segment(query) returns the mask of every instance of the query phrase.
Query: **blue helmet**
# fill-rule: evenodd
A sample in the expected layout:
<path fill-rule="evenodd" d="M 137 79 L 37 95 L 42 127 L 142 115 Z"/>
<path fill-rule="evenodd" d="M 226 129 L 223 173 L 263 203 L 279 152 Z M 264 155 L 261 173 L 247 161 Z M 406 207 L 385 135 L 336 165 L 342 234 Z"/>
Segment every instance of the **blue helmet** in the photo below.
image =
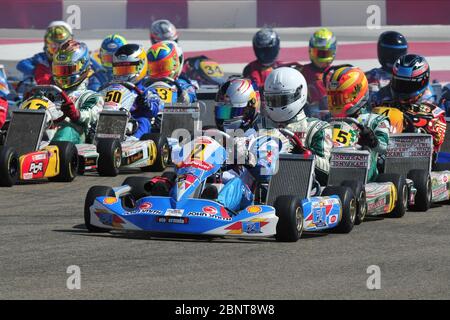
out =
<path fill-rule="evenodd" d="M 378 59 L 383 68 L 388 71 L 391 72 L 393 65 L 397 59 L 406 54 L 408 49 L 408 44 L 406 38 L 401 34 L 397 32 L 393 31 L 387 31 L 382 33 L 379 37 L 377 47 Z"/>
<path fill-rule="evenodd" d="M 125 38 L 118 34 L 111 34 L 113 35 L 108 35 L 103 41 L 100 48 L 99 57 L 101 61 L 102 66 L 106 68 L 107 69 L 112 69 L 113 56 L 117 49 L 121 47 L 126 44 L 127 44 L 127 42 Z"/>

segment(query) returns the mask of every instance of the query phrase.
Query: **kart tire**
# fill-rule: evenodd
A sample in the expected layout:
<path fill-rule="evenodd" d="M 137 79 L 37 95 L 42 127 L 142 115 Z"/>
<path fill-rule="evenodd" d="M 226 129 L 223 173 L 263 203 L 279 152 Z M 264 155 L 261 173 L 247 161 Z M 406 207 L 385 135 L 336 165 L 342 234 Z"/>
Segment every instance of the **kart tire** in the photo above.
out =
<path fill-rule="evenodd" d="M 377 177 L 376 182 L 392 182 L 396 188 L 397 192 L 397 201 L 393 210 L 393 211 L 389 213 L 389 217 L 398 218 L 403 217 L 406 212 L 408 201 L 408 190 L 405 178 L 401 175 L 397 174 L 381 174 Z"/>
<path fill-rule="evenodd" d="M 70 182 L 74 180 L 77 175 L 79 164 L 78 152 L 76 147 L 73 143 L 64 141 L 57 141 L 50 143 L 50 145 L 57 146 L 59 150 L 59 162 L 60 160 L 59 169 L 59 173 L 57 176 L 49 178 L 49 181 L 60 182 Z"/>
<path fill-rule="evenodd" d="M 170 149 L 167 138 L 162 136 L 158 133 L 152 133 L 148 134 L 144 134 L 140 140 L 150 140 L 154 141 L 157 147 L 157 151 L 156 158 L 153 164 L 149 166 L 143 167 L 140 169 L 145 172 L 159 172 L 164 171 L 170 162 Z"/>
<path fill-rule="evenodd" d="M 326 196 L 337 195 L 341 201 L 342 209 L 342 217 L 337 227 L 336 226 L 333 230 L 338 233 L 350 233 L 354 226 L 357 214 L 357 202 L 352 190 L 352 189 L 346 186 L 328 186 L 322 192 L 321 196 Z"/>
<path fill-rule="evenodd" d="M 284 242 L 296 242 L 300 238 L 303 231 L 303 212 L 300 198 L 296 196 L 280 196 L 276 198 L 274 203 L 275 213 L 279 219 L 276 228 L 276 233 L 275 237 L 277 241 Z"/>
<path fill-rule="evenodd" d="M 111 138 L 105 138 L 103 139 L 99 139 L 97 143 L 97 151 L 99 154 L 97 170 L 100 176 L 109 176 L 113 177 L 118 175 L 120 166 L 121 166 L 122 154 L 121 144 L 120 144 L 119 140 Z"/>
<path fill-rule="evenodd" d="M 357 213 L 354 224 L 357 225 L 361 224 L 364 220 L 366 216 L 367 212 L 367 207 L 366 194 L 364 186 L 362 182 L 354 180 L 346 180 L 341 183 L 341 186 L 345 186 L 350 188 L 353 192 L 356 198 L 357 204 Z"/>
<path fill-rule="evenodd" d="M 84 212 L 84 219 L 86 228 L 91 232 L 108 232 L 109 230 L 105 228 L 102 228 L 91 225 L 90 220 L 90 208 L 94 202 L 97 197 L 104 196 L 109 196 L 114 197 L 115 193 L 111 187 L 103 186 L 94 186 L 89 189 L 85 199 Z"/>
<path fill-rule="evenodd" d="M 132 188 L 130 192 L 136 201 L 142 198 L 147 196 L 151 196 L 150 189 L 150 185 L 149 183 L 151 178 L 142 176 L 130 176 L 132 177 L 128 177 L 123 181 L 122 185 L 128 185 Z"/>
<path fill-rule="evenodd" d="M 420 211 L 424 212 L 428 210 L 431 206 L 432 198 L 432 184 L 430 175 L 428 171 L 419 169 L 415 169 L 408 172 L 407 178 L 412 180 L 417 191 L 415 198 L 415 204 L 408 208 L 413 211 Z"/>
<path fill-rule="evenodd" d="M 10 147 L 6 146 L 0 146 L 0 186 L 5 187 L 10 187 L 14 185 L 17 181 L 19 179 L 20 171 L 19 157 L 16 151 Z"/>

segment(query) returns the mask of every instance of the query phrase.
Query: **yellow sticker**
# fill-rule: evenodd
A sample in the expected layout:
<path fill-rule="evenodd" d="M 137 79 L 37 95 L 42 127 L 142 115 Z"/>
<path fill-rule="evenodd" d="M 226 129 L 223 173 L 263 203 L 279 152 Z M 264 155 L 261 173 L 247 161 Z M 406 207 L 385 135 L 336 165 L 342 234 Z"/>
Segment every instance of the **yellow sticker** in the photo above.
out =
<path fill-rule="evenodd" d="M 22 103 L 20 107 L 22 109 L 32 110 L 47 109 L 49 105 L 49 101 L 47 100 L 42 99 L 38 98 L 30 98 Z"/>
<path fill-rule="evenodd" d="M 155 88 L 161 100 L 166 103 L 172 103 L 173 95 L 173 93 L 171 89 L 160 87 L 156 87 L 158 88 Z"/>
<path fill-rule="evenodd" d="M 246 209 L 248 213 L 255 214 L 260 213 L 262 210 L 260 206 L 251 206 Z"/>
<path fill-rule="evenodd" d="M 120 103 L 122 98 L 122 93 L 121 91 L 113 90 L 112 91 L 108 91 L 105 96 L 105 102 L 109 102 Z"/>
<path fill-rule="evenodd" d="M 117 198 L 115 197 L 105 197 L 103 200 L 103 204 L 111 205 L 117 202 Z"/>
<path fill-rule="evenodd" d="M 207 74 L 209 77 L 214 78 L 219 78 L 224 76 L 224 72 L 223 71 L 217 62 L 213 61 L 201 61 L 200 63 L 200 67 L 206 75 Z"/>
<path fill-rule="evenodd" d="M 341 128 L 333 128 L 333 136 L 332 138 L 335 145 L 340 146 L 349 146 L 350 144 L 351 139 L 351 135 L 350 133 L 340 129 Z"/>

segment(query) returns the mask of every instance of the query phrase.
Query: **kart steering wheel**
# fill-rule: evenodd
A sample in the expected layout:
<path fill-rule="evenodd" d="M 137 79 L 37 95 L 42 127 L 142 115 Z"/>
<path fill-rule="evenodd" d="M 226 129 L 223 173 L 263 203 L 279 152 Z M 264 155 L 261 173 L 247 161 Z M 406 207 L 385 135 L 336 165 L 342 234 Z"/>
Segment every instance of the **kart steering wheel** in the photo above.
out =
<path fill-rule="evenodd" d="M 56 105 L 60 106 L 63 104 L 67 104 L 72 103 L 72 102 L 68 95 L 60 88 L 55 85 L 36 85 L 25 93 L 24 96 L 24 100 L 28 99 L 30 97 L 39 93 L 45 96 L 51 100 Z"/>
<path fill-rule="evenodd" d="M 298 136 L 293 132 L 287 129 L 283 128 L 279 128 L 278 130 L 290 140 L 290 142 L 294 144 L 300 151 L 306 159 L 310 158 L 312 156 L 312 152 L 304 147 L 303 144 Z"/>

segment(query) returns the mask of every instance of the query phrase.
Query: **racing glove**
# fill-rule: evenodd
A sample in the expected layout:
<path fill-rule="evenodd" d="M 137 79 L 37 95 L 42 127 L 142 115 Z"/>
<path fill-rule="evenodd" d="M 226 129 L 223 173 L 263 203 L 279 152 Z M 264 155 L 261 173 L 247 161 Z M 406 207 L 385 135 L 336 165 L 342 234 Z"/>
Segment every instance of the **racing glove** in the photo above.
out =
<path fill-rule="evenodd" d="M 162 104 L 162 102 L 157 94 L 151 90 L 147 89 L 144 93 L 136 98 L 136 109 L 132 110 L 135 115 L 144 116 L 150 118 L 155 117 L 158 113 Z"/>
<path fill-rule="evenodd" d="M 75 122 L 79 120 L 80 116 L 80 112 L 79 111 L 75 106 L 73 102 L 70 102 L 62 104 L 61 109 L 61 110 L 64 114 L 64 116 L 69 117 L 71 121 Z"/>
<path fill-rule="evenodd" d="M 358 144 L 362 146 L 365 146 L 371 149 L 376 148 L 378 145 L 378 139 L 375 134 L 373 130 L 367 127 L 364 127 L 361 131 L 359 137 Z"/>

